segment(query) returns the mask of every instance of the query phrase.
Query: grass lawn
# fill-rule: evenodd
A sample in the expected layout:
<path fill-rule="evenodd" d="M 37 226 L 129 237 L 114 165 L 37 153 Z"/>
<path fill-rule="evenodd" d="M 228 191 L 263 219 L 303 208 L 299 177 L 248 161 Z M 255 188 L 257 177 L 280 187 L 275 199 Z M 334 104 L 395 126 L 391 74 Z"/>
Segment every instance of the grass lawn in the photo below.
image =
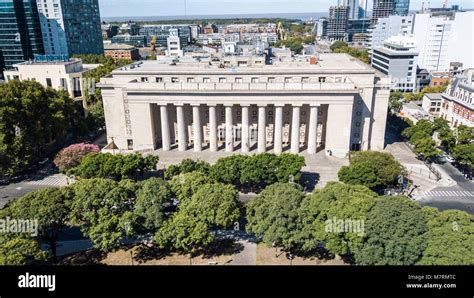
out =
<path fill-rule="evenodd" d="M 290 261 L 286 257 L 285 253 L 278 249 L 277 255 L 278 257 L 275 256 L 275 248 L 268 247 L 262 243 L 257 244 L 257 265 L 290 265 Z M 332 260 L 320 259 L 316 257 L 305 258 L 299 257 L 295 257 L 292 262 L 292 265 L 348 265 L 338 258 Z"/>

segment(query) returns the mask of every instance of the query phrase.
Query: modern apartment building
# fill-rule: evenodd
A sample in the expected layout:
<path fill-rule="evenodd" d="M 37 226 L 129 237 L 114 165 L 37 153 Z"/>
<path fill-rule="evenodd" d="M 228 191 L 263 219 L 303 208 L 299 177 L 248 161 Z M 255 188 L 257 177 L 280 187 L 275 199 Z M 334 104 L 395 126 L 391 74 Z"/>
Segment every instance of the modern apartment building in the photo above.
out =
<path fill-rule="evenodd" d="M 44 49 L 41 34 L 41 30 L 39 16 L 36 7 L 36 0 L 0 0 L 0 28 L 1 32 L 0 49 L 3 55 L 0 55 L 0 65 L 2 69 L 7 68 L 12 68 L 14 64 L 20 63 L 34 58 L 34 54 L 44 54 Z"/>
<path fill-rule="evenodd" d="M 374 24 L 377 23 L 380 18 L 385 18 L 391 15 L 408 15 L 409 11 L 410 0 L 373 0 L 372 21 Z"/>
<path fill-rule="evenodd" d="M 415 41 L 413 37 L 407 36 L 393 36 L 385 41 L 383 48 L 374 48 L 372 55 L 372 66 L 389 77 L 391 81 L 391 91 L 413 92 L 416 88 L 416 81 L 417 77 L 416 72 L 417 58 L 418 54 L 415 50 Z"/>
<path fill-rule="evenodd" d="M 147 40 L 151 41 L 156 36 L 156 47 L 167 47 L 167 41 L 170 36 L 170 32 L 174 32 L 177 31 L 177 36 L 179 37 L 181 46 L 184 47 L 188 45 L 192 42 L 192 31 L 190 25 L 178 25 L 142 25 L 139 30 L 139 35 L 147 37 Z"/>
<path fill-rule="evenodd" d="M 474 20 L 474 11 L 459 11 L 455 12 L 437 13 L 432 12 L 415 14 L 413 32 L 416 39 L 417 47 L 419 54 L 419 67 L 424 68 L 431 72 L 446 72 L 450 71 L 450 66 L 452 62 L 462 63 L 465 69 L 474 67 L 474 36 L 473 32 Z"/>
<path fill-rule="evenodd" d="M 95 54 L 103 54 L 102 32 L 98 0 L 37 0 L 38 12 L 39 10 L 44 45 L 46 54 L 53 55 Z"/>
<path fill-rule="evenodd" d="M 349 16 L 349 7 L 342 5 L 337 6 L 331 6 L 329 12 L 328 25 L 328 29 L 327 36 L 329 40 L 347 40 L 347 32 Z"/>
<path fill-rule="evenodd" d="M 343 5 L 343 6 L 347 6 L 349 9 L 349 19 L 353 20 L 357 20 L 362 17 L 361 12 L 361 10 L 359 4 L 359 0 L 342 0 L 342 3 L 339 3 Z"/>
<path fill-rule="evenodd" d="M 368 45 L 370 54 L 374 48 L 378 48 L 383 47 L 384 41 L 393 36 L 411 34 L 413 28 L 414 16 L 405 16 L 391 15 L 391 16 L 379 19 L 377 23 L 372 26 L 372 28 L 368 29 L 369 34 L 369 38 Z"/>

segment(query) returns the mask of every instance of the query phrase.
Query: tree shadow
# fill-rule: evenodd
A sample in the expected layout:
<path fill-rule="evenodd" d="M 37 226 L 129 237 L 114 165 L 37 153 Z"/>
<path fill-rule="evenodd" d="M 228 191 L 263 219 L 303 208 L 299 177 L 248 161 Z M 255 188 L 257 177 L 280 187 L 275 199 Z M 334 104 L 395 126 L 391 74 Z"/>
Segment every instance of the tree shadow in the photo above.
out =
<path fill-rule="evenodd" d="M 141 264 L 149 261 L 162 259 L 171 256 L 173 252 L 172 250 L 168 249 L 159 248 L 158 246 L 154 245 L 139 245 L 134 252 L 134 257 L 133 255 L 134 260 Z"/>
<path fill-rule="evenodd" d="M 306 172 L 302 172 L 301 176 L 300 183 L 305 189 L 306 191 L 311 192 L 313 191 L 320 180 L 320 174 L 318 173 Z"/>
<path fill-rule="evenodd" d="M 60 265 L 68 265 L 66 266 L 75 265 L 105 265 L 100 262 L 106 258 L 107 254 L 95 248 L 83 251 L 60 257 L 57 264 Z"/>
<path fill-rule="evenodd" d="M 215 241 L 208 247 L 204 249 L 198 250 L 195 255 L 201 255 L 203 258 L 210 259 L 214 257 L 225 256 L 230 256 L 239 252 L 243 251 L 244 247 L 240 242 L 236 242 L 232 239 L 221 239 Z"/>

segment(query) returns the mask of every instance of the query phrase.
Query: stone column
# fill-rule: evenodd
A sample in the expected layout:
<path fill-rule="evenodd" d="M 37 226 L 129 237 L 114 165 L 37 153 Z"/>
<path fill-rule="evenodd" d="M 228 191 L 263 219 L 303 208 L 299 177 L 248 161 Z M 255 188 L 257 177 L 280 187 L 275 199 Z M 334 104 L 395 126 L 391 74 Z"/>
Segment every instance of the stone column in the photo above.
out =
<path fill-rule="evenodd" d="M 169 151 L 170 149 L 170 132 L 168 114 L 167 106 L 165 105 L 161 105 L 160 107 L 161 125 L 162 139 L 162 143 L 163 151 Z"/>
<path fill-rule="evenodd" d="M 309 133 L 308 138 L 308 154 L 316 154 L 317 148 L 317 138 L 318 118 L 318 106 L 311 106 L 310 109 Z"/>
<path fill-rule="evenodd" d="M 242 106 L 242 141 L 241 148 L 243 153 L 248 153 L 250 150 L 250 142 L 249 121 L 249 106 Z"/>
<path fill-rule="evenodd" d="M 282 152 L 282 146 L 283 126 L 283 105 L 279 105 L 281 106 L 275 106 L 275 118 L 274 139 L 274 153 L 277 154 L 281 154 Z"/>
<path fill-rule="evenodd" d="M 232 106 L 225 106 L 225 110 L 226 126 L 226 152 L 233 152 L 234 148 L 233 135 L 233 123 Z"/>
<path fill-rule="evenodd" d="M 292 117 L 291 138 L 291 153 L 296 154 L 300 152 L 300 114 L 301 107 L 299 106 L 295 106 L 294 104 L 293 109 Z"/>
<path fill-rule="evenodd" d="M 216 152 L 218 151 L 217 138 L 217 124 L 216 107 L 214 106 L 209 106 L 209 110 L 210 130 L 210 151 L 212 152 Z"/>
<path fill-rule="evenodd" d="M 178 150 L 182 152 L 186 151 L 187 150 L 187 146 L 186 127 L 184 117 L 183 105 L 182 104 L 180 105 L 176 105 L 177 116 L 178 136 Z"/>
<path fill-rule="evenodd" d="M 266 152 L 266 106 L 259 106 L 258 109 L 258 153 L 262 153 Z"/>
<path fill-rule="evenodd" d="M 193 108 L 193 121 L 194 141 L 194 151 L 197 152 L 201 152 L 202 150 L 202 138 L 201 127 L 200 112 L 199 105 L 193 105 L 192 110 Z"/>

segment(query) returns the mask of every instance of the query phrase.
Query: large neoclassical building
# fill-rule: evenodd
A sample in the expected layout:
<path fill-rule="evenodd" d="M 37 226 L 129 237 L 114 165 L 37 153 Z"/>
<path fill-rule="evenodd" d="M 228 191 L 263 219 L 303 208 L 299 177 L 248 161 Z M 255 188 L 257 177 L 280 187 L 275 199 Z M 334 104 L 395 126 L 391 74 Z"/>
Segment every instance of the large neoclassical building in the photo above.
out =
<path fill-rule="evenodd" d="M 148 61 L 139 62 L 114 71 L 98 84 L 102 91 L 109 145 L 122 151 L 147 151 L 160 150 L 193 151 L 260 152 L 285 152 L 314 154 L 323 150 L 329 155 L 344 157 L 351 150 L 383 150 L 389 94 L 388 79 L 370 67 L 345 54 L 321 54 L 319 58 L 305 56 L 274 61 L 271 65 L 265 63 L 265 57 L 226 57 L 212 60 Z"/>

